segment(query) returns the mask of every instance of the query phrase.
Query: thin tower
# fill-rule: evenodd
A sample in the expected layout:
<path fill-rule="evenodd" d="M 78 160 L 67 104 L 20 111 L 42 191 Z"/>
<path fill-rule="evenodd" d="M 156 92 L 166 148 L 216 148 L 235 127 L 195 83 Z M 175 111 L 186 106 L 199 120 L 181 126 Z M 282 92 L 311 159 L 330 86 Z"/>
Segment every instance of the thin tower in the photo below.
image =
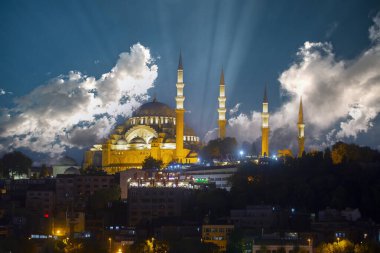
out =
<path fill-rule="evenodd" d="M 305 141 L 304 132 L 304 128 L 305 126 L 303 118 L 303 111 L 302 98 L 301 96 L 300 102 L 298 118 L 298 124 L 297 122 L 298 130 L 298 144 L 299 146 L 298 157 L 302 157 L 304 150 L 304 139 Z"/>
<path fill-rule="evenodd" d="M 219 103 L 218 114 L 219 136 L 220 139 L 224 139 L 226 136 L 226 101 L 225 92 L 224 73 L 222 68 L 220 79 L 219 90 L 220 91 L 218 99 Z"/>
<path fill-rule="evenodd" d="M 184 134 L 184 113 L 185 111 L 184 106 L 184 102 L 185 98 L 183 92 L 185 84 L 183 82 L 183 73 L 182 56 L 180 52 L 177 74 L 177 82 L 176 86 L 177 90 L 177 96 L 175 97 L 176 103 L 176 156 L 177 162 L 182 163 L 184 156 L 183 158 Z"/>
<path fill-rule="evenodd" d="M 269 156 L 269 115 L 268 108 L 267 89 L 265 85 L 263 104 L 262 119 L 262 146 L 261 155 L 262 157 L 266 157 Z"/>

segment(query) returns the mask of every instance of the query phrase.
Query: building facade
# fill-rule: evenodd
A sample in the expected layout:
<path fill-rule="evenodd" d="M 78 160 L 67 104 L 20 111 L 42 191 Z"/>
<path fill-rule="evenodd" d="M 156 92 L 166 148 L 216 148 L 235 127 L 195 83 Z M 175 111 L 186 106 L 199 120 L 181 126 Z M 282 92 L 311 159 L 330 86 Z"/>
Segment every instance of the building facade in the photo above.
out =
<path fill-rule="evenodd" d="M 168 217 L 172 218 L 181 216 L 183 202 L 190 196 L 192 190 L 190 189 L 178 187 L 131 187 L 128 192 L 129 212 L 129 226 L 135 226 L 138 224 L 144 224 L 150 222 L 155 219 Z"/>
<path fill-rule="evenodd" d="M 230 234 L 232 233 L 234 229 L 234 225 L 216 225 L 208 224 L 202 226 L 202 241 L 208 243 L 212 243 L 218 246 L 219 250 L 219 252 L 226 252 L 227 248 L 227 245 Z"/>
<path fill-rule="evenodd" d="M 87 175 L 65 174 L 57 175 L 56 182 L 56 200 L 57 208 L 65 208 L 64 210 L 68 209 L 73 203 L 75 209 L 82 210 L 84 206 L 86 198 L 91 195 L 98 190 L 110 188 L 115 185 L 114 176 L 110 175 Z"/>

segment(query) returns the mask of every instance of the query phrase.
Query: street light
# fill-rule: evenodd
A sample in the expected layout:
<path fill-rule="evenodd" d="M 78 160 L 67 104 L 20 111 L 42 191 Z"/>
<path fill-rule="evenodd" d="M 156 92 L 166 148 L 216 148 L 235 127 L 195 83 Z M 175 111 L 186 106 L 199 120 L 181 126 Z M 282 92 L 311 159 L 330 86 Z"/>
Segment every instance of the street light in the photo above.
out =
<path fill-rule="evenodd" d="M 239 151 L 240 157 L 241 159 L 244 154 L 244 151 L 242 150 Z"/>
<path fill-rule="evenodd" d="M 109 252 L 111 253 L 112 251 L 112 238 L 110 237 L 108 238 L 109 244 Z"/>

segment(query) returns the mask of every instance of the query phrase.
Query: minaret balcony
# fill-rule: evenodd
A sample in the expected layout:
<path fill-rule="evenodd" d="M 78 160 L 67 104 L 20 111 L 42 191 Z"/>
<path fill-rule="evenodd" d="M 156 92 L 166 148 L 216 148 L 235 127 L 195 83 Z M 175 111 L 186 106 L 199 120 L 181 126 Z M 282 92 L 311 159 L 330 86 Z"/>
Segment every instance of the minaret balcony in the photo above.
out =
<path fill-rule="evenodd" d="M 218 108 L 218 112 L 221 113 L 226 113 L 226 108 Z"/>

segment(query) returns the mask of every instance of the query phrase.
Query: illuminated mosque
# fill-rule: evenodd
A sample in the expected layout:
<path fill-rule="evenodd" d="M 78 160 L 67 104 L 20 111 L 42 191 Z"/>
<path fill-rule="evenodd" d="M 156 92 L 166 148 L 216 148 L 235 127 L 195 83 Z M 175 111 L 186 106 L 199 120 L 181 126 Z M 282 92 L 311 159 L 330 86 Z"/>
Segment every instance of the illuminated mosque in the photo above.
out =
<path fill-rule="evenodd" d="M 184 164 L 193 164 L 198 162 L 198 155 L 196 151 L 200 144 L 200 139 L 191 128 L 184 125 L 184 115 L 185 111 L 184 104 L 185 99 L 184 90 L 182 57 L 180 55 L 177 73 L 177 81 L 176 86 L 177 90 L 176 103 L 176 110 L 163 103 L 158 102 L 156 98 L 151 101 L 140 106 L 124 124 L 118 125 L 103 144 L 96 144 L 89 150 L 85 154 L 84 168 L 100 167 L 108 173 L 113 174 L 131 168 L 141 168 L 144 160 L 149 156 L 162 161 L 164 166 L 172 162 Z M 222 139 L 226 137 L 226 102 L 224 76 L 222 69 L 219 86 L 218 129 L 218 137 Z M 265 88 L 264 95 L 262 117 L 262 142 L 261 157 L 265 157 L 269 156 L 269 117 L 267 93 Z M 299 107 L 298 132 L 298 137 L 299 149 L 298 156 L 302 156 L 304 149 L 304 129 L 302 105 L 302 99 Z"/>

